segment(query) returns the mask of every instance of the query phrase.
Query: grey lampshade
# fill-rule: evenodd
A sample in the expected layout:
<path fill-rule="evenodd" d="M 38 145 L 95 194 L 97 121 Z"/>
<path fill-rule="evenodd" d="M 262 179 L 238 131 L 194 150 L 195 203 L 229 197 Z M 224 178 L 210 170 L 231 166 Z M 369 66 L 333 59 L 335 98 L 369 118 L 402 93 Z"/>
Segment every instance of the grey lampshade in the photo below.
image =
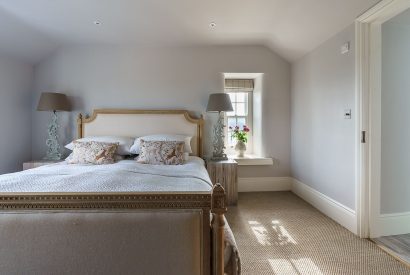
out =
<path fill-rule="evenodd" d="M 52 93 L 44 92 L 46 93 L 42 93 L 38 104 L 37 110 L 40 111 L 71 111 L 71 107 L 68 99 L 66 95 L 61 93 Z"/>
<path fill-rule="evenodd" d="M 225 93 L 214 93 L 209 96 L 209 99 L 206 111 L 209 112 L 228 112 L 233 111 L 233 109 L 229 94 Z"/>

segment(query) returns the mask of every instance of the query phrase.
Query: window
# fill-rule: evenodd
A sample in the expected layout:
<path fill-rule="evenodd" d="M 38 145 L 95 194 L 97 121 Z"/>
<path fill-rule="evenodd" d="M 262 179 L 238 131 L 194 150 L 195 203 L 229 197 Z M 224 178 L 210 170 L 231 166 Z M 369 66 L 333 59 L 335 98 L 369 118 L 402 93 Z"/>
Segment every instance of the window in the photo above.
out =
<path fill-rule="evenodd" d="M 225 92 L 229 94 L 233 107 L 233 112 L 227 112 L 226 115 L 226 132 L 225 136 L 227 147 L 227 153 L 230 154 L 234 153 L 234 147 L 237 141 L 231 137 L 232 131 L 228 128 L 230 127 L 234 128 L 235 126 L 239 126 L 241 130 L 244 125 L 248 126 L 251 130 L 248 136 L 247 149 L 247 154 L 251 154 L 253 150 L 252 145 L 252 103 L 253 79 L 225 79 Z"/>

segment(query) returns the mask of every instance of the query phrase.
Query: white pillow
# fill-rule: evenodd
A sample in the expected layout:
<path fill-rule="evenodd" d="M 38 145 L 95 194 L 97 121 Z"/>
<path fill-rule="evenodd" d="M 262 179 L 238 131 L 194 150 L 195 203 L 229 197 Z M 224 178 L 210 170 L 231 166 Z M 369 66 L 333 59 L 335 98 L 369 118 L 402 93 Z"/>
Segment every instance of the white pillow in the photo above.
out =
<path fill-rule="evenodd" d="M 76 140 L 76 141 L 81 142 L 86 142 L 93 141 L 109 143 L 119 143 L 119 146 L 117 150 L 116 154 L 121 155 L 130 155 L 131 153 L 130 149 L 133 144 L 134 144 L 135 138 L 127 137 L 105 136 L 89 136 L 91 137 L 87 137 Z M 73 142 L 72 142 L 68 144 L 64 147 L 72 151 L 74 147 L 74 146 Z"/>
<path fill-rule="evenodd" d="M 130 150 L 132 154 L 140 154 L 140 140 L 142 139 L 146 141 L 185 141 L 184 152 L 189 154 L 192 153 L 191 142 L 192 137 L 190 136 L 180 135 L 160 134 L 156 134 L 158 135 L 151 135 L 140 137 L 135 139 L 134 143 L 131 147 Z"/>

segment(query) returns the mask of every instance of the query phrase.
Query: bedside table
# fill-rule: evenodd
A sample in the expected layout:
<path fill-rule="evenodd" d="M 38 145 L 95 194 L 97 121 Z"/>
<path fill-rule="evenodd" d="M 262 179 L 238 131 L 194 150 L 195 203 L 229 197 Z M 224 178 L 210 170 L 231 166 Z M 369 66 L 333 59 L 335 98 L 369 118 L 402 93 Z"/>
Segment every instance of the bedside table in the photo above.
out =
<path fill-rule="evenodd" d="M 236 205 L 238 200 L 238 180 L 237 169 L 238 163 L 234 160 L 230 159 L 228 160 L 219 161 L 215 160 L 207 160 L 207 170 L 211 180 L 213 184 L 220 183 L 224 187 L 227 197 L 227 205 Z"/>
<path fill-rule="evenodd" d="M 63 160 L 56 161 L 50 160 L 33 160 L 35 161 L 24 162 L 23 165 L 23 170 L 27 170 L 30 169 L 35 168 L 46 165 L 51 164 L 57 163 L 63 161 Z"/>

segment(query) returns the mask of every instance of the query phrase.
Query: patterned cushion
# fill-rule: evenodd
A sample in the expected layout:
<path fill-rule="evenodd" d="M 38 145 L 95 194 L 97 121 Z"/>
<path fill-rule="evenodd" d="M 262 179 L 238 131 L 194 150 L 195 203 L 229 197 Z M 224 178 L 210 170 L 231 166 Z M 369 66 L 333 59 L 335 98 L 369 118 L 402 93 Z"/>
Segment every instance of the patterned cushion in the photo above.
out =
<path fill-rule="evenodd" d="M 152 164 L 178 165 L 183 164 L 184 163 L 184 141 L 149 141 L 141 140 L 140 143 L 141 148 L 141 152 L 137 159 L 137 163 Z"/>
<path fill-rule="evenodd" d="M 128 158 L 129 158 L 129 156 L 125 156 L 116 154 L 114 156 L 114 161 L 116 162 L 120 162 L 118 161 L 124 160 Z M 73 151 L 66 159 L 65 157 L 65 161 L 68 163 L 70 163 L 71 159 L 72 161 L 73 155 Z M 117 150 L 118 152 L 118 149 Z"/>
<path fill-rule="evenodd" d="M 92 141 L 88 142 L 80 142 L 74 141 L 74 146 L 72 155 L 67 161 L 68 163 L 73 164 L 111 164 L 115 162 L 115 154 L 118 147 L 120 143 L 108 143 Z"/>

